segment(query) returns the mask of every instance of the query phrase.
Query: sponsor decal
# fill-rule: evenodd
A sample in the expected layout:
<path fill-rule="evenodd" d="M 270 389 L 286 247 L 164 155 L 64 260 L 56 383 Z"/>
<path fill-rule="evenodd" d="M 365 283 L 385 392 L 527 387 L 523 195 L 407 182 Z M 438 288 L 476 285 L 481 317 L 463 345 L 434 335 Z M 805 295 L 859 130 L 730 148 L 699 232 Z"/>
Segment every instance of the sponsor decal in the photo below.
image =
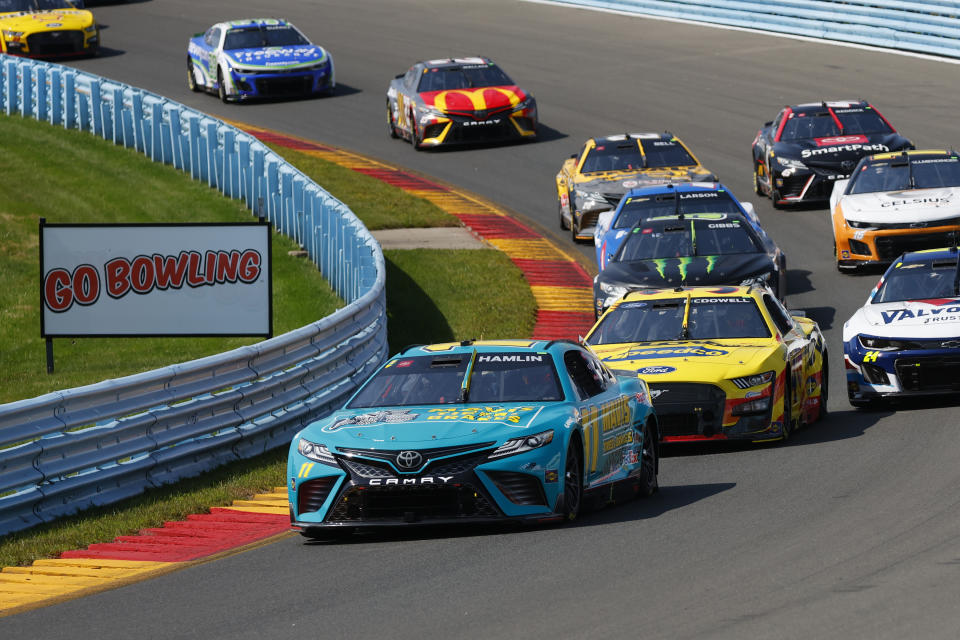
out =
<path fill-rule="evenodd" d="M 676 367 L 666 366 L 649 366 L 647 367 L 643 367 L 637 370 L 638 375 L 656 375 L 670 373 L 676 371 Z M 662 391 L 660 390 L 651 390 L 651 396 L 654 398 L 658 397 Z"/>
<path fill-rule="evenodd" d="M 442 112 L 474 112 L 501 106 L 515 106 L 521 102 L 520 96 L 515 92 L 509 89 L 497 87 L 483 87 L 475 89 L 461 89 L 442 91 L 436 94 L 432 101 L 434 106 Z M 427 103 L 430 103 L 429 94 L 421 94 Z"/>
<path fill-rule="evenodd" d="M 719 298 L 691 298 L 691 303 L 696 304 L 747 304 L 752 303 L 752 298 L 742 297 L 723 297 Z"/>
<path fill-rule="evenodd" d="M 876 362 L 880 354 L 880 351 L 869 351 L 865 353 L 863 360 L 864 363 Z"/>
<path fill-rule="evenodd" d="M 701 193 L 683 193 L 679 194 L 680 199 L 707 198 L 719 198 L 719 192 L 703 192 Z"/>
<path fill-rule="evenodd" d="M 425 477 L 413 478 L 372 478 L 367 481 L 368 486 L 389 486 L 391 485 L 402 486 L 432 484 L 447 484 L 456 476 L 423 476 Z"/>
<path fill-rule="evenodd" d="M 887 311 L 881 311 L 881 315 L 885 324 L 890 324 L 907 320 L 924 319 L 923 325 L 935 322 L 951 322 L 960 320 L 960 316 L 953 314 L 960 314 L 960 306 L 951 306 L 953 307 L 933 308 L 923 308 L 915 310 L 907 309 L 898 309 Z"/>
<path fill-rule="evenodd" d="M 426 419 L 431 421 L 442 420 L 454 420 L 484 422 L 499 422 L 511 425 L 528 426 L 542 407 L 528 406 L 512 407 L 508 408 L 491 406 L 483 407 L 468 407 L 432 408 L 427 413 Z"/>
<path fill-rule="evenodd" d="M 499 118 L 490 119 L 481 121 L 465 121 L 459 124 L 464 127 L 477 126 L 486 126 L 499 124 L 502 120 Z"/>
<path fill-rule="evenodd" d="M 654 141 L 652 146 L 676 146 L 676 143 L 672 141 Z"/>
<path fill-rule="evenodd" d="M 629 430 L 613 436 L 609 438 L 604 439 L 603 444 L 604 453 L 608 453 L 617 449 L 619 449 L 633 443 L 634 439 L 632 430 Z"/>
<path fill-rule="evenodd" d="M 537 354 L 506 354 L 484 355 L 477 355 L 477 362 L 543 362 L 547 356 Z"/>
<path fill-rule="evenodd" d="M 950 200 L 949 198 L 931 197 L 926 198 L 912 198 L 908 199 L 892 200 L 888 202 L 882 202 L 880 207 L 889 207 L 910 205 L 923 204 L 933 204 L 937 205 L 944 204 L 949 204 Z"/>
<path fill-rule="evenodd" d="M 953 163 L 960 162 L 960 158 L 955 156 L 948 158 L 926 159 L 911 160 L 911 163 L 915 165 L 923 164 L 938 163 Z"/>
<path fill-rule="evenodd" d="M 411 410 L 381 410 L 338 419 L 333 423 L 323 428 L 323 432 L 333 432 L 342 428 L 355 427 L 360 427 L 378 424 L 387 424 L 404 423 L 412 421 L 418 418 L 419 414 L 411 413 Z"/>
<path fill-rule="evenodd" d="M 733 221 L 735 222 L 723 223 L 712 223 L 708 224 L 708 228 L 711 229 L 737 228 L 739 228 L 739 222 Z"/>
<path fill-rule="evenodd" d="M 803 149 L 801 152 L 801 159 L 845 152 L 855 152 L 857 151 L 865 153 L 890 151 L 889 147 L 883 144 L 876 143 L 874 144 L 848 144 L 811 149 Z"/>
<path fill-rule="evenodd" d="M 818 147 L 822 147 L 857 143 L 861 144 L 870 142 L 866 135 L 849 135 L 847 136 L 842 136 L 819 138 L 814 139 Z"/>
<path fill-rule="evenodd" d="M 626 356 L 621 358 L 607 358 L 607 362 L 627 361 L 631 360 L 646 359 L 692 357 L 713 357 L 727 355 L 729 352 L 725 350 L 716 348 L 711 348 L 704 345 L 689 345 L 691 346 L 663 347 L 647 347 L 635 348 L 628 350 Z"/>

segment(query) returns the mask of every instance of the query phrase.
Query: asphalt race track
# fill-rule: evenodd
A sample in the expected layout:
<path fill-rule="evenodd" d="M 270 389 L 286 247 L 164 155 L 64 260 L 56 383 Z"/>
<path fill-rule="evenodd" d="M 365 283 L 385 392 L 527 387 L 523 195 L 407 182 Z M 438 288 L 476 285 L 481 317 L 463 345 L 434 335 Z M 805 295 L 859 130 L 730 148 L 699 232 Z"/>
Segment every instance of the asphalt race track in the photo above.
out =
<path fill-rule="evenodd" d="M 825 328 L 831 352 L 829 419 L 794 435 L 787 446 L 714 447 L 675 451 L 661 463 L 659 496 L 588 514 L 572 526 L 537 529 L 429 530 L 389 536 L 363 536 L 347 544 L 304 544 L 299 536 L 152 580 L 0 620 L 4 638 L 417 638 L 564 637 L 717 638 L 953 638 L 960 628 L 960 449 L 958 404 L 911 405 L 896 412 L 859 413 L 847 405 L 842 365 L 841 324 L 863 302 L 878 275 L 839 275 L 833 265 L 827 208 L 780 212 L 752 193 L 749 146 L 759 126 L 787 102 L 866 97 L 919 148 L 960 144 L 956 123 L 958 65 L 789 39 L 507 0 L 290 0 L 277 2 L 156 0 L 95 8 L 106 49 L 100 58 L 73 63 L 83 69 L 151 90 L 213 114 L 356 150 L 482 194 L 535 223 L 564 247 L 574 247 L 558 226 L 553 178 L 562 161 L 593 134 L 668 129 L 681 137 L 740 198 L 755 202 L 765 227 L 788 254 L 790 308 L 804 309 Z M 384 94 L 389 80 L 415 60 L 453 55 L 488 54 L 538 99 L 543 135 L 538 143 L 421 154 L 386 134 Z M 186 40 L 216 21 L 261 15 L 285 16 L 334 53 L 339 91 L 332 98 L 247 105 L 223 105 L 213 96 L 189 93 L 185 80 Z"/>

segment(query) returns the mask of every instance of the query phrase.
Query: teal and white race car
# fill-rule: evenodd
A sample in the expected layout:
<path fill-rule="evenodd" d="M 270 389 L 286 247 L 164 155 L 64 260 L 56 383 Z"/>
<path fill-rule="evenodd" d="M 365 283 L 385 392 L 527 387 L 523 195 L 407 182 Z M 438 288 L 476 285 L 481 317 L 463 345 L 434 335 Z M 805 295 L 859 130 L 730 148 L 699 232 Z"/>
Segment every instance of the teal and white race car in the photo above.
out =
<path fill-rule="evenodd" d="M 615 375 L 586 347 L 567 341 L 511 340 L 455 343 L 413 347 L 389 359 L 340 410 L 307 426 L 293 438 L 288 459 L 288 489 L 292 526 L 310 539 L 363 526 L 514 520 L 553 521 L 575 518 L 583 507 L 657 492 L 659 430 L 645 381 Z"/>
<path fill-rule="evenodd" d="M 189 41 L 187 63 L 187 84 L 192 91 L 205 91 L 217 94 L 224 102 L 263 98 L 331 94 L 335 87 L 335 71 L 332 55 L 322 47 L 314 44 L 292 24 L 282 19 L 247 19 L 214 24 L 203 33 L 197 34 Z"/>

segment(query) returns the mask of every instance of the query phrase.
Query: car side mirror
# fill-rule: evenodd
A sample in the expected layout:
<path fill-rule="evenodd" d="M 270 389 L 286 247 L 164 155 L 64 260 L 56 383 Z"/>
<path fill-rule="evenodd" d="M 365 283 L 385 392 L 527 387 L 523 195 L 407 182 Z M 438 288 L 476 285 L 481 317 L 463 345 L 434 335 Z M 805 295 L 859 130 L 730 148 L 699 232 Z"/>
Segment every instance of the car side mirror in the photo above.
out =
<path fill-rule="evenodd" d="M 401 73 L 396 75 L 395 74 L 395 79 L 400 79 L 404 77 L 405 75 L 405 73 Z"/>
<path fill-rule="evenodd" d="M 763 126 L 766 127 L 768 127 L 772 125 L 773 123 L 773 121 L 766 121 Z"/>
<path fill-rule="evenodd" d="M 575 159 L 578 157 L 578 153 L 574 153 L 569 156 L 570 159 Z"/>
<path fill-rule="evenodd" d="M 800 309 L 789 309 L 788 312 L 792 317 L 803 318 L 807 318 L 807 311 Z"/>

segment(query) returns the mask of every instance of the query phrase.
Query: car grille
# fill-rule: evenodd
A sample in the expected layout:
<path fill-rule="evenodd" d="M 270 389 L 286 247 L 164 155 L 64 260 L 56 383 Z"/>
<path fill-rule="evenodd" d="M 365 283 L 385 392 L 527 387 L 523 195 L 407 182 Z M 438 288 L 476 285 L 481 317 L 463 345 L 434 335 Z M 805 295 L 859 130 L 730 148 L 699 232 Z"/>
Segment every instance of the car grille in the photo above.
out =
<path fill-rule="evenodd" d="M 372 522 L 391 523 L 414 522 L 433 519 L 447 519 L 497 517 L 501 515 L 480 489 L 469 483 L 462 483 L 457 486 L 439 485 L 352 487 L 343 493 L 327 518 L 328 522 Z"/>
<path fill-rule="evenodd" d="M 714 385 L 690 383 L 667 383 L 663 384 L 649 384 L 660 428 L 661 437 L 678 436 L 703 436 L 708 437 L 721 432 L 726 398 L 724 392 Z"/>
<path fill-rule="evenodd" d="M 878 255 L 881 260 L 891 261 L 897 258 L 902 252 L 939 248 L 948 246 L 952 239 L 952 233 L 938 233 L 934 234 L 914 234 L 898 236 L 879 236 L 874 240 Z"/>
<path fill-rule="evenodd" d="M 515 136 L 515 131 L 512 125 L 508 121 L 507 115 L 502 115 L 500 123 L 496 124 L 469 126 L 463 126 L 461 122 L 452 127 L 446 139 L 449 142 L 477 142 L 487 140 L 493 140 L 509 138 Z"/>
<path fill-rule="evenodd" d="M 895 369 L 904 391 L 929 392 L 955 392 L 960 391 L 960 355 L 954 356 L 899 358 L 895 361 Z"/>
<path fill-rule="evenodd" d="M 421 455 L 426 466 L 409 471 L 423 473 L 428 472 L 439 473 L 441 468 L 452 468 L 469 464 L 463 471 L 471 469 L 481 461 L 486 459 L 489 451 L 476 452 L 480 449 L 488 449 L 496 442 L 485 442 L 475 444 L 415 450 Z M 400 468 L 396 463 L 396 457 L 402 450 L 374 450 L 337 447 L 337 458 L 348 465 L 356 465 L 358 470 L 362 467 L 366 469 L 363 473 L 357 472 L 361 477 L 393 477 Z M 372 473 L 374 468 L 387 471 L 389 476 L 375 475 L 364 475 Z M 453 457 L 466 452 L 472 452 L 467 456 Z M 473 462 L 466 463 L 463 459 L 468 459 Z"/>
<path fill-rule="evenodd" d="M 849 223 L 854 228 L 867 228 L 887 230 L 892 229 L 912 229 L 938 227 L 960 227 L 960 218 L 951 218 L 931 221 L 909 222 L 887 223 L 880 222 L 858 223 Z"/>
<path fill-rule="evenodd" d="M 32 55 L 53 55 L 83 52 L 83 33 L 79 31 L 48 31 L 27 36 L 27 46 Z"/>
<path fill-rule="evenodd" d="M 313 87 L 313 77 L 309 75 L 302 75 L 300 76 L 284 77 L 258 78 L 254 81 L 258 95 L 270 96 L 301 95 L 312 91 Z"/>
<path fill-rule="evenodd" d="M 486 475 L 490 478 L 501 492 L 514 504 L 528 506 L 546 506 L 547 502 L 543 487 L 539 479 L 533 475 L 522 473 L 498 471 L 485 471 Z"/>
<path fill-rule="evenodd" d="M 321 478 L 304 482 L 300 485 L 297 493 L 298 505 L 298 513 L 314 512 L 319 511 L 326 500 L 337 479 L 334 475 L 330 477 Z"/>

